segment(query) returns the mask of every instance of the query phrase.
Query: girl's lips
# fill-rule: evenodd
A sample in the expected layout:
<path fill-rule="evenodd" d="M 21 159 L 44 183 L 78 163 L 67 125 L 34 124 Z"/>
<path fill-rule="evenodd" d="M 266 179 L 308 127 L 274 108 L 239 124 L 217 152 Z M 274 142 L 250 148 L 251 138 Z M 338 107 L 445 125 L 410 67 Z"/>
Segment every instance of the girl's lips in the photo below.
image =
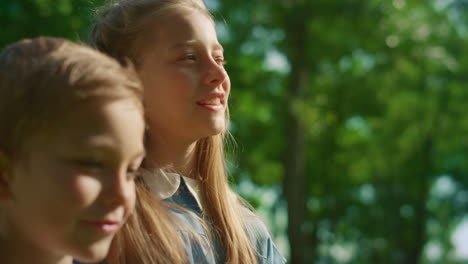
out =
<path fill-rule="evenodd" d="M 220 111 L 224 109 L 224 94 L 220 94 L 216 93 L 217 94 L 211 94 L 211 95 L 204 98 L 203 99 L 196 102 L 197 104 L 198 105 L 212 111 L 216 111 L 214 112 Z"/>
<path fill-rule="evenodd" d="M 197 103 L 202 104 L 206 104 L 213 101 L 217 101 L 223 103 L 224 103 L 224 94 L 220 93 L 213 93 L 197 101 Z"/>
<path fill-rule="evenodd" d="M 217 112 L 222 110 L 224 109 L 224 105 L 222 104 L 206 104 L 196 103 L 200 106 L 211 111 Z"/>
<path fill-rule="evenodd" d="M 87 224 L 93 227 L 98 229 L 101 232 L 105 234 L 110 234 L 114 233 L 118 231 L 120 227 L 120 222 L 118 221 L 102 220 L 99 220 L 95 221 L 86 221 Z"/>

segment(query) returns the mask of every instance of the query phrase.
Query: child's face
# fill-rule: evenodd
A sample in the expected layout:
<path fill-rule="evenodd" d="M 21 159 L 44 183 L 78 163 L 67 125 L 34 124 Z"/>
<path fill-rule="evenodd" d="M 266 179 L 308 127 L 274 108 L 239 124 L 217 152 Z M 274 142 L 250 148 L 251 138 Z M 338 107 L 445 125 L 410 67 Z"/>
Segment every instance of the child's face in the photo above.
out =
<path fill-rule="evenodd" d="M 141 113 L 132 100 L 126 99 L 107 103 L 93 103 L 76 110 L 62 118 L 58 131 L 54 131 L 44 137 L 37 137 L 28 142 L 23 155 L 13 165 L 11 185 L 12 199 L 7 202 L 6 211 L 8 219 L 8 229 L 10 235 L 7 239 L 8 243 L 15 243 L 27 252 L 51 258 L 71 255 L 83 261 L 96 261 L 105 257 L 114 234 L 122 225 L 133 208 L 135 200 L 134 177 L 133 173 L 139 166 L 143 158 L 143 136 L 144 124 Z"/>
<path fill-rule="evenodd" d="M 178 11 L 156 22 L 154 29 L 151 43 L 147 43 L 146 52 L 141 56 L 143 60 L 139 69 L 145 88 L 145 104 L 148 123 L 151 129 L 161 137 L 177 137 L 180 141 L 195 140 L 223 132 L 226 125 L 225 115 L 230 88 L 230 81 L 224 67 L 223 47 L 219 44 L 213 23 L 207 16 L 198 12 Z"/>

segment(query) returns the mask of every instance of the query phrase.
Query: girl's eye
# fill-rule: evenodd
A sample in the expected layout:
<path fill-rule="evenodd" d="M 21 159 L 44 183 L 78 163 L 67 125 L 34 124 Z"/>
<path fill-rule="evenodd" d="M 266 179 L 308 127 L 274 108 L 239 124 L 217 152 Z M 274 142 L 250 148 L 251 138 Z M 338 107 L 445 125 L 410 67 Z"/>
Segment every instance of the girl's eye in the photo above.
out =
<path fill-rule="evenodd" d="M 133 179 L 137 178 L 140 174 L 140 170 L 138 169 L 133 169 L 129 168 L 127 171 L 127 175 L 129 179 Z"/>
<path fill-rule="evenodd" d="M 214 59 L 216 60 L 215 61 L 220 65 L 224 65 L 228 62 L 222 57 L 218 57 Z"/>
<path fill-rule="evenodd" d="M 194 54 L 188 54 L 184 55 L 183 59 L 186 60 L 196 61 L 197 59 L 196 55 Z"/>

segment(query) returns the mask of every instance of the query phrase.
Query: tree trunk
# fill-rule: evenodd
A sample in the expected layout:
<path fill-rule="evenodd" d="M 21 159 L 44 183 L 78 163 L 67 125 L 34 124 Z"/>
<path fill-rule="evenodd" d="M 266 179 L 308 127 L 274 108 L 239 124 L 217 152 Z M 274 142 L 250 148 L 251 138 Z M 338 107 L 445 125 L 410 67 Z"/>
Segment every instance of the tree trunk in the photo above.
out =
<path fill-rule="evenodd" d="M 416 218 L 414 227 L 415 233 L 415 238 L 413 246 L 409 253 L 408 259 L 408 263 L 413 263 L 415 264 L 420 263 L 421 258 L 426 241 L 426 225 L 428 212 L 427 211 L 426 204 L 429 197 L 430 180 L 430 176 L 433 172 L 432 157 L 432 137 L 433 136 L 429 135 L 423 144 L 421 153 L 422 157 L 421 163 L 422 167 L 420 178 L 420 188 L 416 205 L 415 212 Z"/>
<path fill-rule="evenodd" d="M 305 38 L 307 34 L 304 23 L 305 19 L 299 15 L 304 12 L 297 12 L 295 17 L 290 20 L 288 27 L 286 40 L 288 40 L 289 51 L 287 55 L 291 64 L 291 72 L 286 105 L 287 112 L 286 131 L 286 149 L 284 161 L 285 163 L 284 191 L 288 206 L 288 227 L 287 231 L 290 243 L 290 263 L 295 264 L 301 264 L 305 263 L 305 249 L 307 245 L 305 235 L 301 227 L 305 224 L 307 194 L 306 196 L 305 166 L 306 131 L 298 113 L 293 111 L 293 104 L 299 100 L 303 99 L 309 83 L 309 69 L 307 68 L 305 55 L 306 51 Z"/>

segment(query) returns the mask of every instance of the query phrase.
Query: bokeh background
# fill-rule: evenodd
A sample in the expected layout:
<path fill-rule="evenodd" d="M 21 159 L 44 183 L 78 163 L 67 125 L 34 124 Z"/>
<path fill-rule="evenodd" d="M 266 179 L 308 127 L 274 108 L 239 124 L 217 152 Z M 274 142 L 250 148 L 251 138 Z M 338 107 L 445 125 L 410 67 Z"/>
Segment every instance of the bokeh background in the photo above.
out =
<path fill-rule="evenodd" d="M 231 131 L 237 143 L 229 143 L 229 167 L 234 188 L 253 204 L 269 226 L 280 249 L 292 264 L 387 264 L 460 264 L 468 262 L 468 0 L 205 0 L 216 17 L 219 38 L 225 49 L 226 67 L 232 79 L 231 114 Z M 103 0 L 0 0 L 0 48 L 22 38 L 46 35 L 85 41 L 93 18 L 93 8 L 103 5 Z"/>

